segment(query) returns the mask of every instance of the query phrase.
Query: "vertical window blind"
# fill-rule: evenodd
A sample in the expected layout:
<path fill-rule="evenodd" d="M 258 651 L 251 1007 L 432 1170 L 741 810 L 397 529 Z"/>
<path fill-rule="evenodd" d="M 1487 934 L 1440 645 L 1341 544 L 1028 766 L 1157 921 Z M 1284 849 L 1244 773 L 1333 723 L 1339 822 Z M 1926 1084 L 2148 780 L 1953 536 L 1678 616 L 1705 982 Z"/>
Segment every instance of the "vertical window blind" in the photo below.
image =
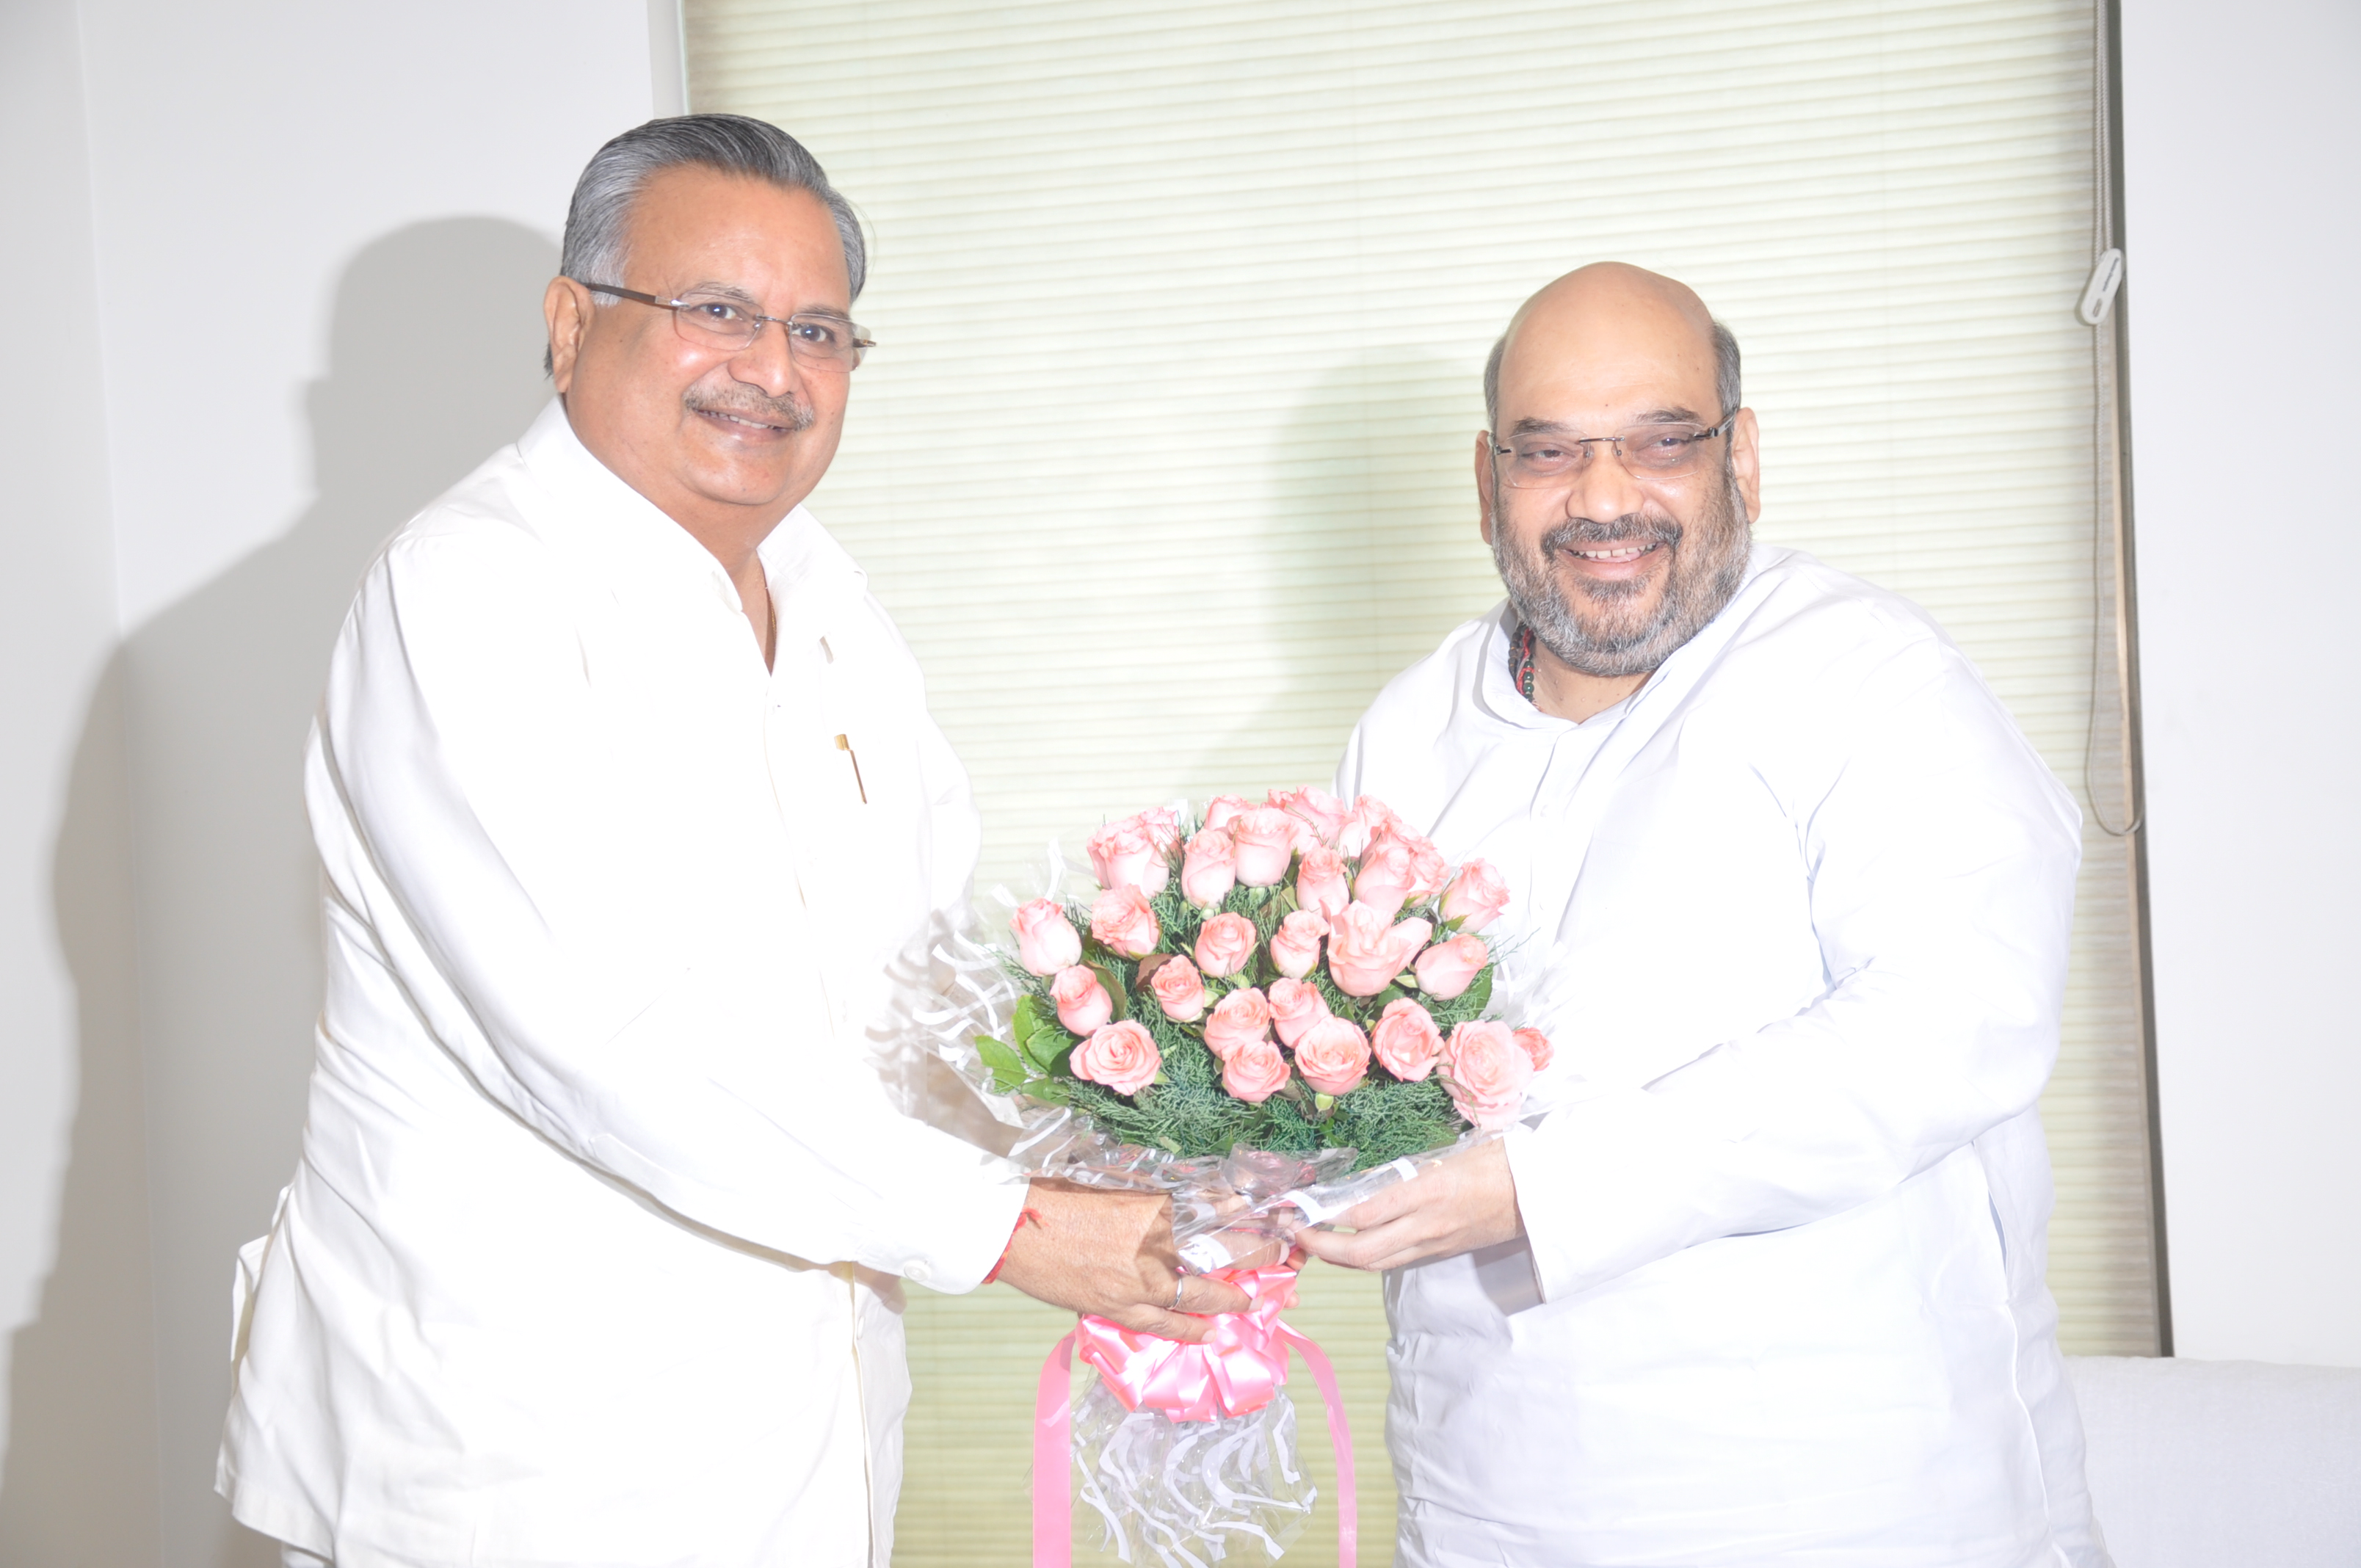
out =
<path fill-rule="evenodd" d="M 972 772 L 987 832 L 981 884 L 1028 888 L 1045 845 L 1148 804 L 1329 778 L 1347 729 L 1384 681 L 1499 598 L 1469 477 L 1483 356 L 1518 302 L 1550 278 L 1592 259 L 1624 258 L 1691 282 L 1739 336 L 1764 441 L 1763 539 L 1798 546 L 1918 600 L 1967 648 L 2085 809 L 2124 824 L 2111 629 L 2096 642 L 2112 550 L 2100 357 L 2075 308 L 2094 246 L 2093 17 L 2088 0 L 1666 0 L 1649 7 L 1439 0 L 1237 3 L 686 0 L 691 104 L 769 118 L 807 142 L 872 229 L 873 279 L 857 312 L 882 344 L 858 374 L 844 448 L 812 508 L 863 564 L 928 671 L 933 709 Z M 2070 1351 L 2149 1354 L 2158 1335 L 2131 865 L 2123 839 L 2088 827 L 2064 1048 L 2044 1105 L 2059 1176 L 2050 1270 Z M 898 1562 L 1022 1561 L 1031 1377 L 1059 1319 L 1001 1290 L 954 1299 L 914 1291 L 908 1315 L 915 1380 Z M 1391 1497 L 1381 1440 L 1385 1327 L 1374 1281 L 1315 1267 L 1299 1319 L 1337 1354 L 1354 1406 L 1367 1530 L 1383 1555 Z M 1334 1550 L 1323 1524 L 1290 1554 L 1319 1563 Z"/>

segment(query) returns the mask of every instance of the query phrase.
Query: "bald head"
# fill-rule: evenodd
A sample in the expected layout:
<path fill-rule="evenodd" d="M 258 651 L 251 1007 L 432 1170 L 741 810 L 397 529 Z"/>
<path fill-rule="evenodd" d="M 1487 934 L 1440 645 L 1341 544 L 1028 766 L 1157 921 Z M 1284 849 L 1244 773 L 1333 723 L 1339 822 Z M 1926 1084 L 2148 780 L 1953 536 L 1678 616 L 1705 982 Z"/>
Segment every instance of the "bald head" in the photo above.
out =
<path fill-rule="evenodd" d="M 1566 273 L 1537 292 L 1520 308 L 1488 359 L 1484 379 L 1488 422 L 1498 433 L 1504 375 L 1524 376 L 1543 365 L 1594 381 L 1601 375 L 1623 383 L 1671 373 L 1684 382 L 1699 379 L 1711 388 L 1714 410 L 1694 410 L 1699 422 L 1712 425 L 1741 404 L 1740 352 L 1735 338 L 1708 311 L 1695 291 L 1678 281 L 1621 262 L 1600 262 Z M 1635 376 L 1643 366 L 1653 367 L 1646 378 Z"/>

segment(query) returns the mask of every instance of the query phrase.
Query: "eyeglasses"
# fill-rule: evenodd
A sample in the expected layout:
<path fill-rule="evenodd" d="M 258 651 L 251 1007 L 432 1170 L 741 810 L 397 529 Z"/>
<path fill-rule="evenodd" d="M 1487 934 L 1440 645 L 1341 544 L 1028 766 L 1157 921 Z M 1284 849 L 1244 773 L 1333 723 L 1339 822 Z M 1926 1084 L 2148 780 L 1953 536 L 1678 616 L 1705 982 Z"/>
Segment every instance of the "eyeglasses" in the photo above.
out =
<path fill-rule="evenodd" d="M 1675 478 L 1695 472 L 1706 459 L 1708 443 L 1725 436 L 1736 418 L 1734 411 L 1717 425 L 1709 428 L 1688 422 L 1656 422 L 1636 425 L 1611 435 L 1583 437 L 1534 433 L 1512 436 L 1508 444 L 1493 444 L 1496 466 L 1502 483 L 1515 488 L 1550 488 L 1565 487 L 1588 470 L 1595 444 L 1609 442 L 1625 470 L 1636 479 Z"/>
<path fill-rule="evenodd" d="M 713 293 L 695 293 L 679 299 L 666 299 L 615 286 L 576 280 L 596 293 L 609 294 L 671 312 L 679 337 L 700 346 L 741 352 L 754 344 L 766 323 L 776 322 L 783 326 L 793 358 L 815 368 L 848 372 L 860 364 L 866 350 L 876 345 L 864 328 L 837 315 L 803 312 L 785 318 L 762 315 L 741 301 Z"/>

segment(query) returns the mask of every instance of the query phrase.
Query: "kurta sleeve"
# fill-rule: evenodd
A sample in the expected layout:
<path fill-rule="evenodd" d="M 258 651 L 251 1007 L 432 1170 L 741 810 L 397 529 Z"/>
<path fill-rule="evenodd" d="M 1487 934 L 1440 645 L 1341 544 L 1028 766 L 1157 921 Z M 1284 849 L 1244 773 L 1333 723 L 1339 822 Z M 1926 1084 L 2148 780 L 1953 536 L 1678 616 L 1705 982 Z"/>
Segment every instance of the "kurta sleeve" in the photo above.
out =
<path fill-rule="evenodd" d="M 1809 790 L 1785 804 L 1796 832 L 1829 986 L 1812 1006 L 1719 1047 L 1653 1083 L 1564 1106 L 1508 1141 L 1518 1193 L 1543 1294 L 1560 1299 L 1704 1241 L 1804 1224 L 1876 1199 L 2036 1102 L 2057 1052 L 2080 839 L 2075 808 L 1987 688 L 1956 651 L 1930 642 L 1893 659 L 1862 682 L 1845 726 L 1817 741 Z"/>
<path fill-rule="evenodd" d="M 957 1291 L 975 1285 L 1003 1250 L 1024 1198 L 1011 1167 L 895 1111 L 855 1034 L 832 1009 L 814 924 L 827 920 L 826 889 L 796 891 L 762 773 L 759 725 L 741 769 L 718 765 L 683 788 L 679 754 L 697 723 L 697 692 L 681 692 L 677 731 L 621 736 L 593 690 L 579 594 L 567 594 L 544 547 L 517 531 L 490 526 L 457 533 L 406 533 L 368 575 L 333 663 L 313 779 L 312 810 L 345 814 L 350 861 L 328 866 L 334 898 L 352 905 L 436 1038 L 488 1096 L 570 1157 L 631 1186 L 689 1223 L 812 1263 L 855 1262 Z"/>

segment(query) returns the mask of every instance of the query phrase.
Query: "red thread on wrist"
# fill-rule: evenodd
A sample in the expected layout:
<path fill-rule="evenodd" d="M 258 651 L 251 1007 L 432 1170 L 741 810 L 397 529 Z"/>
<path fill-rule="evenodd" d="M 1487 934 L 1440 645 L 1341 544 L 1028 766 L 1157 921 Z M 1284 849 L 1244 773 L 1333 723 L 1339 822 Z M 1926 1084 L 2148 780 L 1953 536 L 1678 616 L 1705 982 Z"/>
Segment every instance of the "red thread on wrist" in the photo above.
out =
<path fill-rule="evenodd" d="M 980 1283 L 988 1285 L 994 1282 L 1005 1266 L 1013 1248 L 1016 1235 L 1028 1221 L 1038 1224 L 1047 1223 L 1044 1217 L 1037 1209 L 1027 1207 L 1022 1210 L 1011 1231 L 1009 1240 L 993 1268 Z"/>

